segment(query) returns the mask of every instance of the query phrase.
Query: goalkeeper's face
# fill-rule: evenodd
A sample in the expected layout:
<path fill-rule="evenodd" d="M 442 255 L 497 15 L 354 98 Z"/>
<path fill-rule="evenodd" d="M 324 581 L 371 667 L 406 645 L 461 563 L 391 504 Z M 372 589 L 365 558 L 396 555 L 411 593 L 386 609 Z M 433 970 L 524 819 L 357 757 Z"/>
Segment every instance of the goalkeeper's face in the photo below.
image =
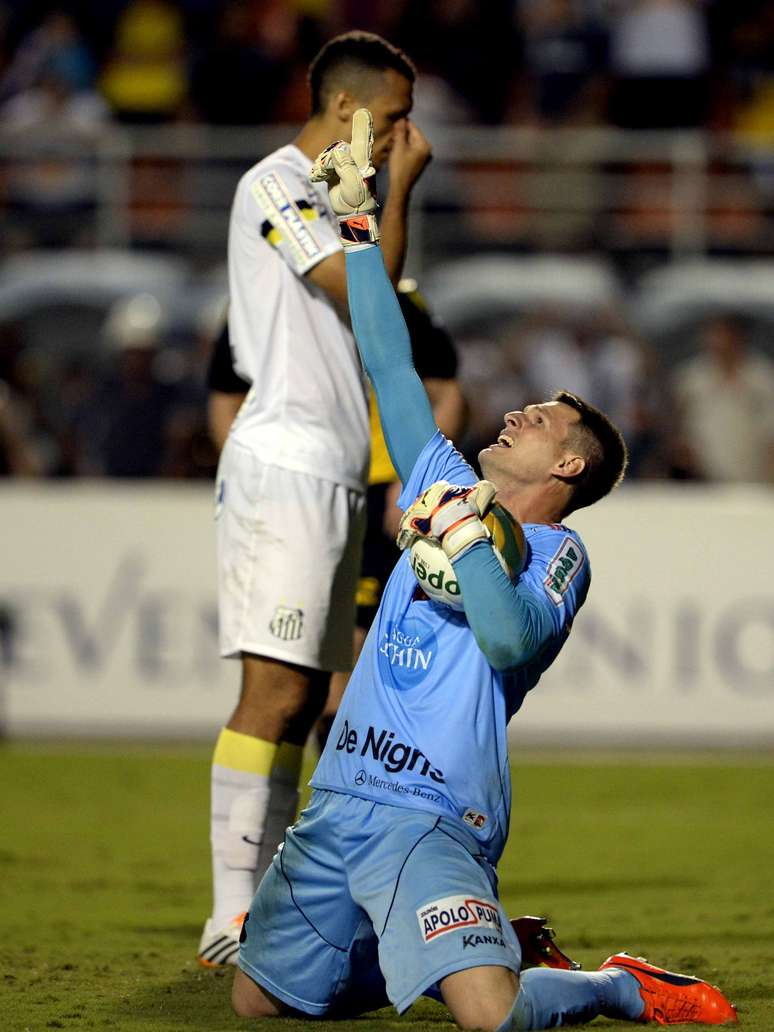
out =
<path fill-rule="evenodd" d="M 483 475 L 501 489 L 507 486 L 538 484 L 551 481 L 553 477 L 572 475 L 580 471 L 571 464 L 584 461 L 571 448 L 568 443 L 573 425 L 579 422 L 580 416 L 572 407 L 560 402 L 550 401 L 506 413 L 504 418 L 505 424 L 496 441 L 479 453 L 479 461 Z"/>

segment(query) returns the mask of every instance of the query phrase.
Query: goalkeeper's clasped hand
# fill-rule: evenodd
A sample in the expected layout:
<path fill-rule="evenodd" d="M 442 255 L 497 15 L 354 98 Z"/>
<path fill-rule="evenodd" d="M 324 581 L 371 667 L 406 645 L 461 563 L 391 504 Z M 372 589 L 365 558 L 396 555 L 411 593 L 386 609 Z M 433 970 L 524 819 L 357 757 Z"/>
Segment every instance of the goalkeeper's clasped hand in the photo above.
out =
<path fill-rule="evenodd" d="M 397 543 L 400 549 L 409 548 L 418 537 L 425 537 L 438 542 L 450 560 L 457 559 L 478 541 L 490 539 L 490 533 L 482 521 L 494 502 L 497 488 L 490 481 L 482 480 L 471 487 L 454 485 L 442 480 L 435 483 L 425 490 L 405 512 L 401 520 Z"/>
<path fill-rule="evenodd" d="M 366 108 L 360 108 L 354 113 L 352 127 L 352 142 L 338 141 L 328 146 L 317 158 L 309 175 L 311 182 L 324 182 L 328 183 L 331 205 L 339 220 L 340 237 L 345 248 L 360 244 L 378 242 L 379 234 L 375 213 L 377 206 L 374 183 L 376 173 L 371 161 L 373 141 L 373 125 L 371 113 Z"/>

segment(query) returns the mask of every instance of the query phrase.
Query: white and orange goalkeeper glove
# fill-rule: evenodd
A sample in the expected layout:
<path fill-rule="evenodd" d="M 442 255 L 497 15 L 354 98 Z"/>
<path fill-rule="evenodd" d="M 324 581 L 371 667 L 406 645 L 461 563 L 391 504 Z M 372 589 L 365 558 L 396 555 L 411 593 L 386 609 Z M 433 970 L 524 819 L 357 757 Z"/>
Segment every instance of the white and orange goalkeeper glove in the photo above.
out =
<path fill-rule="evenodd" d="M 371 112 L 362 107 L 353 114 L 351 145 L 341 140 L 331 144 L 317 157 L 309 174 L 310 182 L 327 182 L 332 207 L 338 218 L 340 238 L 345 249 L 358 244 L 378 242 L 379 238 L 378 224 L 374 213 L 378 205 L 375 194 L 375 170 L 371 163 L 371 155 L 373 143 L 373 125 Z"/>
<path fill-rule="evenodd" d="M 424 537 L 439 543 L 450 560 L 457 559 L 478 541 L 490 539 L 490 533 L 482 521 L 495 499 L 496 487 L 485 479 L 470 487 L 465 487 L 438 481 L 425 490 L 405 512 L 401 520 L 397 543 L 400 549 L 410 548 L 418 537 Z"/>

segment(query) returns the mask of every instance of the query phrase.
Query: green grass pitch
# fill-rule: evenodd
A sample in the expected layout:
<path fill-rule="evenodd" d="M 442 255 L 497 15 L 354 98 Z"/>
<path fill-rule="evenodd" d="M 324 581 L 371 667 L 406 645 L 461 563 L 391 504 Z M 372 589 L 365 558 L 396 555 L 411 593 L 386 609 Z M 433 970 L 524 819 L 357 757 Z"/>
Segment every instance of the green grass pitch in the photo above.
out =
<path fill-rule="evenodd" d="M 228 1002 L 231 974 L 199 970 L 193 957 L 210 899 L 208 838 L 209 750 L 202 747 L 59 746 L 12 744 L 0 748 L 3 813 L 0 847 L 1 934 L 0 1030 L 96 1029 L 117 1032 L 226 1032 L 255 1026 L 232 1017 Z M 719 983 L 736 1003 L 745 1032 L 773 1032 L 774 1020 L 774 756 L 569 754 L 560 758 L 535 753 L 514 758 L 514 802 L 510 844 L 500 867 L 502 897 L 509 912 L 548 914 L 557 930 L 559 944 L 591 969 L 613 951 L 624 948 L 672 968 L 698 974 Z M 442 1007 L 422 1001 L 401 1020 L 387 1010 L 346 1025 L 361 1030 L 427 1032 L 452 1028 Z M 266 1032 L 341 1028 L 340 1023 L 264 1022 Z M 619 1031 L 636 1026 L 598 1018 L 592 1027 Z"/>

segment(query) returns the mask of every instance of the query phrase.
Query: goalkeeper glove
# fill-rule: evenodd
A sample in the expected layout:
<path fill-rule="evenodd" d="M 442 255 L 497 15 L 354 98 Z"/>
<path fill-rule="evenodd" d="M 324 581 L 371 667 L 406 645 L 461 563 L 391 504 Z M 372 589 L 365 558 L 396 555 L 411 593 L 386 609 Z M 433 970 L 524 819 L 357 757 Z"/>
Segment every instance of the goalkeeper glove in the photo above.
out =
<path fill-rule="evenodd" d="M 376 243 L 379 239 L 379 231 L 374 213 L 377 207 L 375 192 L 375 170 L 371 163 L 371 154 L 373 142 L 373 126 L 371 112 L 361 107 L 353 115 L 351 145 L 341 140 L 331 144 L 316 158 L 309 176 L 311 182 L 327 182 L 332 207 L 338 217 L 340 237 L 345 248 L 364 243 Z"/>
<path fill-rule="evenodd" d="M 397 538 L 398 547 L 404 549 L 409 548 L 418 537 L 426 537 L 438 542 L 450 560 L 457 559 L 479 540 L 488 540 L 491 534 L 481 520 L 489 510 L 495 498 L 496 488 L 490 481 L 482 480 L 472 487 L 453 485 L 445 481 L 439 481 L 427 488 L 403 514 Z"/>

